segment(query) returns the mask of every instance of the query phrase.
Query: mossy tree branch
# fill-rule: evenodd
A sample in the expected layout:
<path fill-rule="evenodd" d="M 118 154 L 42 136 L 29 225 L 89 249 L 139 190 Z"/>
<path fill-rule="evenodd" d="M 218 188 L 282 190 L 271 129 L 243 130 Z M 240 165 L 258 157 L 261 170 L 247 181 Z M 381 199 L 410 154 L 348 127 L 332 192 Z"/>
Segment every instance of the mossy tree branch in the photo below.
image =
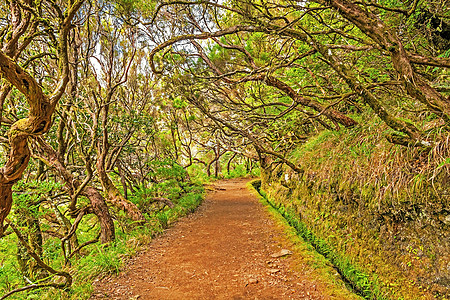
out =
<path fill-rule="evenodd" d="M 316 2 L 327 6 L 329 5 L 337 11 L 346 19 L 356 26 L 382 48 L 389 53 L 394 68 L 398 73 L 401 80 L 408 94 L 415 99 L 426 105 L 430 111 L 435 113 L 445 120 L 447 123 L 450 122 L 450 102 L 434 88 L 424 79 L 416 73 L 412 66 L 412 62 L 427 62 L 427 60 L 412 56 L 407 53 L 401 40 L 378 16 L 368 10 L 364 9 L 354 2 L 346 0 L 316 0 Z"/>

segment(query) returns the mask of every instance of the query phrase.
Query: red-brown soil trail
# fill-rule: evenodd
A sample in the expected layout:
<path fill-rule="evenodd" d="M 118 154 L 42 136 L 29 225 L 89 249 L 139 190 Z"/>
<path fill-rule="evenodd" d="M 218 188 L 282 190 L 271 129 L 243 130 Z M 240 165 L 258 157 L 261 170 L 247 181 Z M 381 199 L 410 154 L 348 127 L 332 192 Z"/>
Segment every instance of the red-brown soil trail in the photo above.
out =
<path fill-rule="evenodd" d="M 305 274 L 294 271 L 293 264 L 296 255 L 290 255 L 274 258 L 275 254 L 289 246 L 282 230 L 276 226 L 263 206 L 245 186 L 248 180 L 236 179 L 219 181 L 214 184 L 215 191 L 209 193 L 203 205 L 193 214 L 183 219 L 150 244 L 146 250 L 132 260 L 119 276 L 105 278 L 95 284 L 93 299 L 307 299 L 331 299 L 327 295 L 322 295 L 320 285 Z"/>

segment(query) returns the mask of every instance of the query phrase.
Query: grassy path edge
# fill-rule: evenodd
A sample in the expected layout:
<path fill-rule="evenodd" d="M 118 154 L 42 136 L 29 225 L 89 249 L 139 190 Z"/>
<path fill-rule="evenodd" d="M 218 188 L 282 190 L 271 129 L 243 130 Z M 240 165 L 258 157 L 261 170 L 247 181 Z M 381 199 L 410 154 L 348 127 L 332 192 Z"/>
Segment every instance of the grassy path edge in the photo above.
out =
<path fill-rule="evenodd" d="M 323 240 L 314 235 L 303 222 L 298 219 L 293 211 L 290 211 L 281 205 L 277 206 L 267 195 L 261 188 L 261 179 L 257 179 L 250 181 L 247 185 L 249 189 L 253 190 L 263 204 L 274 218 L 284 229 L 289 239 L 298 244 L 303 244 L 300 251 L 305 252 L 307 256 L 313 256 L 312 261 L 307 262 L 315 266 L 322 277 L 336 286 L 340 286 L 339 281 L 343 282 L 349 291 L 358 299 L 373 299 L 382 300 L 386 299 L 378 283 L 374 280 L 369 280 L 369 275 L 364 273 L 352 264 L 349 259 L 338 254 Z M 331 288 L 331 293 L 336 294 L 337 292 Z M 339 276 L 336 276 L 336 270 Z"/>

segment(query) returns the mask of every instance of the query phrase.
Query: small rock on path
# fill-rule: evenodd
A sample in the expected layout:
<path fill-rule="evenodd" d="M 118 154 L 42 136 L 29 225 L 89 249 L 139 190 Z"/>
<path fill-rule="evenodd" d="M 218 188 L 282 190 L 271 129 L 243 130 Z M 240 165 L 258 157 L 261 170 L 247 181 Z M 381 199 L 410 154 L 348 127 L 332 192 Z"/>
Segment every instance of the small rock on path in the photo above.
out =
<path fill-rule="evenodd" d="M 154 240 L 143 253 L 134 258 L 119 276 L 108 277 L 96 282 L 92 299 L 236 299 L 331 299 L 320 292 L 320 284 L 290 268 L 293 258 L 290 250 L 283 248 L 279 241 L 283 239 L 283 232 L 274 225 L 264 208 L 257 199 L 245 186 L 248 180 L 242 179 L 216 181 L 217 190 L 209 193 L 203 205 L 193 214 L 179 222 L 162 236 Z"/>

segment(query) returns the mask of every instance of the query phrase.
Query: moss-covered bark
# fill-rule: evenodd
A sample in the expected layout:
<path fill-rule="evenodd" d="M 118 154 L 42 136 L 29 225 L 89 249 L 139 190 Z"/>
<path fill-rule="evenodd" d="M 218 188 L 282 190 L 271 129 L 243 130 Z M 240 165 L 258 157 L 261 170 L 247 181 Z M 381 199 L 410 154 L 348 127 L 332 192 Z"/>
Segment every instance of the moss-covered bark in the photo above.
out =
<path fill-rule="evenodd" d="M 21 205 L 26 205 L 18 209 L 18 216 L 20 221 L 19 225 L 25 227 L 26 231 L 23 234 L 26 241 L 35 254 L 42 258 L 43 252 L 43 242 L 42 233 L 39 220 L 37 216 L 39 206 L 33 203 L 24 203 Z M 27 249 L 23 246 L 21 242 L 18 242 L 17 257 L 21 273 L 27 278 L 34 281 L 48 277 L 48 272 L 39 265 L 28 253 Z"/>
<path fill-rule="evenodd" d="M 142 213 L 136 205 L 125 198 L 120 192 L 109 177 L 104 168 L 102 164 L 97 163 L 97 168 L 100 180 L 104 190 L 107 195 L 108 201 L 109 203 L 118 209 L 125 212 L 131 220 L 141 223 L 145 222 L 145 219 Z"/>
<path fill-rule="evenodd" d="M 4 52 L 0 51 L 0 70 L 5 77 L 20 91 L 26 96 L 30 107 L 29 117 L 20 120 L 14 123 L 8 133 L 10 146 L 10 150 L 6 164 L 0 170 L 0 236 L 3 231 L 3 223 L 11 208 L 12 202 L 11 186 L 21 178 L 23 172 L 27 166 L 31 155 L 28 145 L 28 136 L 37 135 L 47 132 L 51 125 L 51 118 L 55 108 L 56 102 L 51 103 L 49 97 L 44 94 L 42 89 L 32 77 L 9 57 Z"/>
<path fill-rule="evenodd" d="M 21 6 L 15 1 L 10 1 L 12 18 L 12 30 L 7 36 L 9 37 L 0 51 L 0 73 L 7 81 L 24 95 L 29 107 L 28 117 L 19 120 L 13 124 L 8 134 L 10 146 L 10 151 L 6 163 L 0 170 L 0 237 L 3 233 L 4 229 L 3 223 L 11 208 L 12 202 L 11 186 L 19 180 L 28 164 L 30 157 L 28 142 L 29 137 L 43 134 L 48 131 L 52 123 L 52 116 L 56 105 L 64 93 L 68 81 L 69 65 L 68 61 L 67 44 L 68 34 L 72 27 L 71 21 L 85 0 L 69 1 L 64 14 L 59 16 L 57 32 L 56 52 L 58 59 L 58 80 L 53 91 L 50 95 L 45 94 L 43 89 L 33 77 L 16 62 L 17 57 L 26 49 L 32 39 L 25 40 L 20 46 L 18 42 L 20 38 L 29 28 L 31 32 L 36 29 L 37 23 L 31 21 L 32 14 L 29 8 L 21 12 Z M 30 1 L 25 1 L 23 5 L 35 5 Z M 39 12 L 37 8 L 33 6 L 31 10 L 36 9 L 34 13 Z"/>

